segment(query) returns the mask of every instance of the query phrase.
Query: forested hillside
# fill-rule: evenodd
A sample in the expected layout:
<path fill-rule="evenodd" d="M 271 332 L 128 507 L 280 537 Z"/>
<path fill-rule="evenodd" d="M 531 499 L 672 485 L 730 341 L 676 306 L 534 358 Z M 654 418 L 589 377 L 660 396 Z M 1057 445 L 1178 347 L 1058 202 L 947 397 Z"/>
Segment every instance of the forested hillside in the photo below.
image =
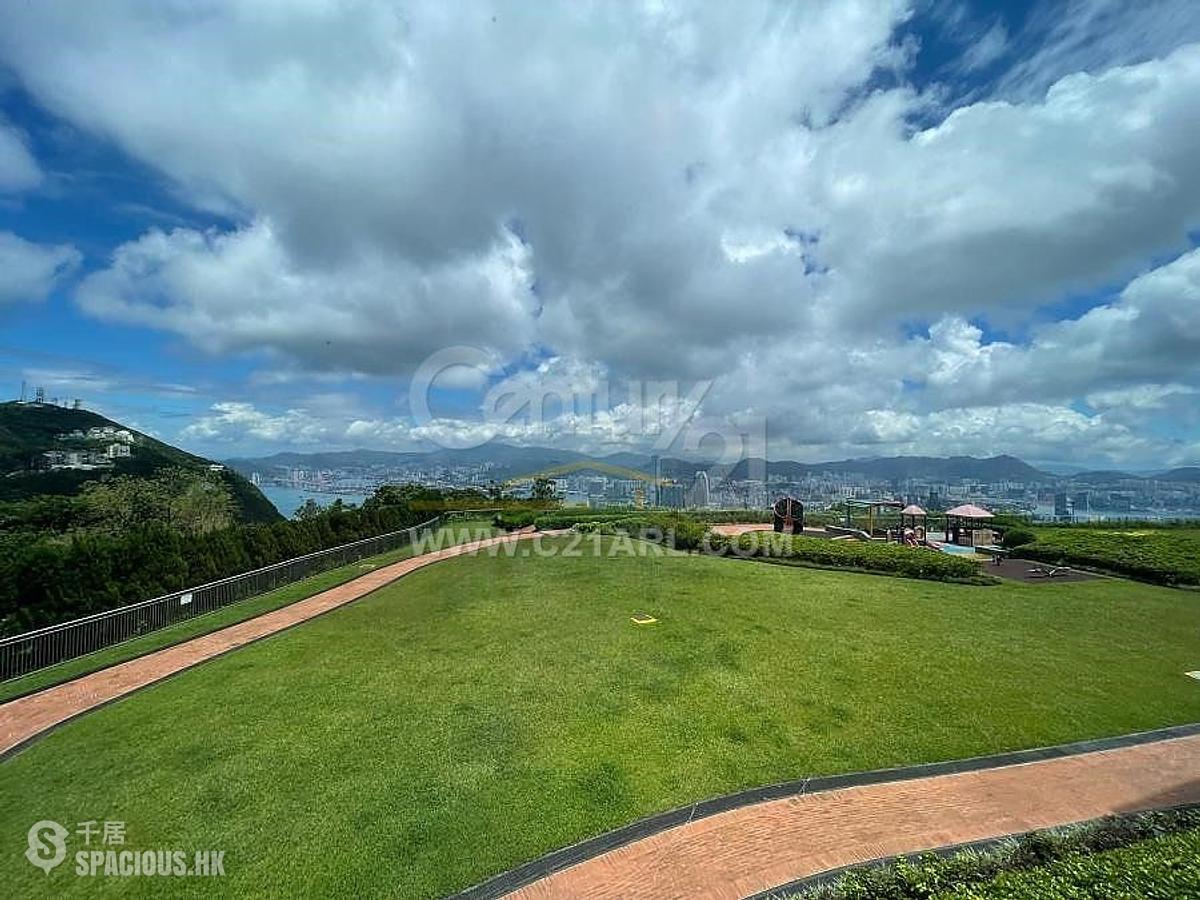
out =
<path fill-rule="evenodd" d="M 232 499 L 232 516 L 237 522 L 272 522 L 282 518 L 263 494 L 242 475 L 202 457 L 191 454 L 88 410 L 63 408 L 52 404 L 0 403 L 0 514 L 18 515 L 20 510 L 8 504 L 37 497 L 78 497 L 90 483 L 122 476 L 134 479 L 156 478 L 167 471 L 192 474 L 223 486 Z M 103 455 L 112 444 L 127 447 L 128 455 L 105 459 L 102 464 L 92 465 L 89 460 Z M 131 435 L 127 441 L 88 436 L 89 431 L 106 429 Z M 81 461 L 71 465 L 71 453 Z M 47 457 L 47 453 L 63 457 L 57 460 Z"/>

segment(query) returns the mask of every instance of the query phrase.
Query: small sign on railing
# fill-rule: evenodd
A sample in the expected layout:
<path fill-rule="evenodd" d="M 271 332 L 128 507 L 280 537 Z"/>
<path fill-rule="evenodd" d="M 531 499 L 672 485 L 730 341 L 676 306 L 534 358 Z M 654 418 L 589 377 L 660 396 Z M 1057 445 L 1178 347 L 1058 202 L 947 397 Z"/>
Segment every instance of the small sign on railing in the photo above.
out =
<path fill-rule="evenodd" d="M 186 592 L 181 594 L 179 600 L 180 605 L 182 606 L 191 604 L 193 599 L 193 594 L 190 592 Z"/>

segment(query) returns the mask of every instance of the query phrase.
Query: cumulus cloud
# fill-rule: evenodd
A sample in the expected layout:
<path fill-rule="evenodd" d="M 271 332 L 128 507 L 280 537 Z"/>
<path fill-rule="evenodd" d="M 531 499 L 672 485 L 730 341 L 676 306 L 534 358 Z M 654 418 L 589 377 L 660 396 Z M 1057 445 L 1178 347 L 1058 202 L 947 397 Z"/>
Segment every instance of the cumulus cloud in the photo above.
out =
<path fill-rule="evenodd" d="M 1135 278 L 1111 302 L 1100 304 L 1078 317 L 1035 327 L 1027 344 L 1019 345 L 1004 341 L 985 342 L 982 330 L 958 317 L 946 317 L 929 328 L 929 337 L 914 340 L 910 347 L 916 358 L 928 361 L 923 375 L 915 368 L 912 377 L 921 378 L 931 393 L 930 401 L 946 405 L 1035 396 L 1039 399 L 1065 401 L 1084 395 L 1101 400 L 1095 405 L 1112 407 L 1114 398 L 1143 401 L 1188 389 L 1180 380 L 1200 385 L 1200 250 L 1194 250 L 1167 264 Z"/>
<path fill-rule="evenodd" d="M 304 409 L 291 409 L 275 414 L 258 409 L 253 403 L 226 401 L 213 404 L 208 414 L 200 416 L 183 429 L 182 434 L 185 438 L 207 442 L 236 442 L 249 438 L 268 443 L 292 445 L 316 445 L 331 436 L 327 424 L 319 417 L 314 416 Z"/>
<path fill-rule="evenodd" d="M 210 352 L 267 350 L 283 352 L 313 370 L 352 368 L 360 372 L 397 372 L 453 341 L 477 341 L 512 355 L 528 343 L 531 305 L 529 248 L 503 229 L 480 255 L 422 268 L 402 259 L 375 253 L 331 267 L 304 266 L 292 260 L 269 221 L 258 220 L 235 232 L 153 231 L 117 249 L 111 266 L 84 279 L 77 293 L 82 308 L 104 319 L 178 332 Z"/>
<path fill-rule="evenodd" d="M 729 424 L 766 418 L 780 447 L 807 456 L 864 448 L 982 449 L 990 432 L 1056 454 L 1077 438 L 1113 454 L 1141 452 L 1111 399 L 1143 386 L 1195 385 L 1194 254 L 1189 236 L 1200 221 L 1200 44 L 1186 44 L 1192 15 L 1170 0 L 1137 17 L 1101 0 L 1078 0 L 1036 53 L 1010 71 L 997 93 L 939 116 L 939 97 L 904 82 L 917 46 L 897 36 L 914 11 L 903 0 L 841 0 L 800 4 L 474 4 L 465 10 L 431 2 L 273 3 L 231 3 L 203 11 L 119 1 L 88 6 L 50 0 L 10 9 L 0 54 L 38 103 L 163 174 L 186 201 L 237 224 L 150 232 L 123 245 L 76 292 L 81 308 L 100 319 L 173 332 L 211 354 L 265 354 L 270 379 L 409 376 L 431 352 L 460 343 L 481 348 L 511 387 L 576 379 L 713 381 L 695 416 Z M 367 441 L 505 439 L 628 444 L 644 403 L 614 399 L 604 418 L 560 411 L 560 431 L 538 437 L 519 423 L 485 421 L 495 371 L 467 387 L 481 396 L 474 416 L 409 421 L 388 411 L 332 412 L 329 436 Z M 292 434 L 291 410 L 216 409 L 194 433 Z M 999 24 L 979 34 L 956 71 L 992 70 L 1024 40 Z M 1070 293 L 1103 291 L 1134 280 L 1110 301 L 1060 324 L 1045 324 L 1044 308 Z M 983 322 L 1022 337 L 989 341 Z M 1117 26 L 1142 29 L 1138 53 Z M 1179 259 L 1147 273 L 1148 259 Z"/>
<path fill-rule="evenodd" d="M 63 278 L 76 268 L 81 260 L 81 255 L 76 249 L 68 245 L 45 245 L 29 242 L 10 232 L 0 232 L 0 306 L 22 302 L 35 302 L 43 300 Z"/>

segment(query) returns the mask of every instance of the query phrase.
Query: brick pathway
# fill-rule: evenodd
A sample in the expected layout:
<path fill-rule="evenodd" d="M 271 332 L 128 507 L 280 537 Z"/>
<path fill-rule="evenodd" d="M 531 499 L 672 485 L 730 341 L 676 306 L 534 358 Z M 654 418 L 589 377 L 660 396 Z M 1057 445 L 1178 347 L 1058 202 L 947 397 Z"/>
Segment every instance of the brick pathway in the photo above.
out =
<path fill-rule="evenodd" d="M 455 545 L 397 562 L 290 605 L 228 627 L 0 705 L 0 755 L 67 720 L 197 664 L 243 645 L 271 635 L 353 601 L 415 570 L 444 559 L 474 552 L 487 547 L 532 536 L 528 531 Z"/>
<path fill-rule="evenodd" d="M 773 800 L 706 817 L 651 836 L 550 875 L 508 895 L 519 900 L 556 900 L 560 898 L 707 898 L 736 900 L 815 874 L 848 865 L 1086 820 L 1114 813 L 1200 802 L 1200 735 L 978 771 L 862 786 Z"/>

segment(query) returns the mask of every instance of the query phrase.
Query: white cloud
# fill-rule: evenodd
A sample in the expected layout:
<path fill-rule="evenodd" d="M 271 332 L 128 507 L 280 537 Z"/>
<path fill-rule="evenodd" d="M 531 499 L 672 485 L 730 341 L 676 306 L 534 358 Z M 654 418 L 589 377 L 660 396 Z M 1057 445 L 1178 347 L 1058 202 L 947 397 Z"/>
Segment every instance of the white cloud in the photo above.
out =
<path fill-rule="evenodd" d="M 260 410 L 250 403 L 226 401 L 213 404 L 210 414 L 198 417 L 182 430 L 184 439 L 206 442 L 237 442 L 250 438 L 266 443 L 292 445 L 315 445 L 331 436 L 327 423 L 304 409 L 290 409 L 276 415 Z"/>
<path fill-rule="evenodd" d="M 75 248 L 67 245 L 45 245 L 29 242 L 10 232 L 0 232 L 0 306 L 22 302 L 37 302 L 43 300 L 63 278 L 75 269 L 81 260 L 81 256 Z"/>
<path fill-rule="evenodd" d="M 84 279 L 77 292 L 82 308 L 105 319 L 177 332 L 210 352 L 267 350 L 284 351 L 293 359 L 314 370 L 352 367 L 359 372 L 395 372 L 450 342 L 477 342 L 511 355 L 528 342 L 532 303 L 528 248 L 503 229 L 482 254 L 423 269 L 403 260 L 374 253 L 330 268 L 306 266 L 292 258 L 269 221 L 259 220 L 236 232 L 154 231 L 118 248 L 111 266 Z"/>
<path fill-rule="evenodd" d="M 111 263 L 78 288 L 78 301 L 89 314 L 110 321 L 170 331 L 212 354 L 256 354 L 265 368 L 253 385 L 298 388 L 307 379 L 406 377 L 433 350 L 468 343 L 511 369 L 509 386 L 590 378 L 714 379 L 701 413 L 714 421 L 766 417 L 781 446 L 809 457 L 862 448 L 984 448 L 992 433 L 1064 453 L 1071 439 L 1114 454 L 1140 452 L 1126 408 L 1156 386 L 1197 384 L 1191 231 L 1200 226 L 1200 44 L 1176 47 L 1191 31 L 1162 24 L 1185 7 L 1163 0 L 1154 16 L 1081 0 L 1025 69 L 1002 81 L 1001 99 L 972 102 L 923 130 L 939 99 L 908 87 L 874 90 L 881 70 L 900 74 L 916 50 L 896 40 L 909 3 L 870 0 L 781 4 L 478 4 L 449 10 L 443 3 L 230 3 L 198 13 L 172 5 L 42 3 L 10 9 L 0 54 L 38 103 L 164 174 L 178 193 L 200 210 L 218 210 L 239 224 L 221 230 L 154 230 L 117 248 Z M 490 432 L 508 440 L 628 446 L 643 407 L 616 401 L 603 417 L 559 416 L 549 432 L 442 415 L 412 423 L 392 411 L 234 408 L 204 418 L 213 438 L 239 428 L 246 434 L 302 435 L 291 413 L 302 410 L 328 424 L 322 440 L 472 440 Z M 1062 324 L 1044 324 L 1045 306 L 1070 292 L 1096 292 L 1136 279 L 1113 300 Z M 1021 48 L 1000 25 L 977 37 L 961 67 L 982 70 Z M 980 322 L 1020 337 L 991 342 Z M 1151 273 L 1146 260 L 1184 255 Z M 483 379 L 455 383 L 482 394 Z"/>
<path fill-rule="evenodd" d="M 1087 401 L 1090 406 L 1103 410 L 1109 409 L 1160 410 L 1165 408 L 1170 400 L 1181 397 L 1189 397 L 1200 393 L 1198 388 L 1181 384 L 1143 384 L 1126 388 L 1101 391 L 1087 395 Z"/>
<path fill-rule="evenodd" d="M 41 170 L 22 137 L 16 130 L 0 122 L 0 191 L 18 191 L 37 187 L 43 179 Z"/>
<path fill-rule="evenodd" d="M 964 52 L 961 61 L 961 69 L 969 72 L 988 67 L 1002 57 L 1009 48 L 1010 44 L 1007 30 L 1002 22 L 996 22 L 977 40 L 972 43 Z"/>

